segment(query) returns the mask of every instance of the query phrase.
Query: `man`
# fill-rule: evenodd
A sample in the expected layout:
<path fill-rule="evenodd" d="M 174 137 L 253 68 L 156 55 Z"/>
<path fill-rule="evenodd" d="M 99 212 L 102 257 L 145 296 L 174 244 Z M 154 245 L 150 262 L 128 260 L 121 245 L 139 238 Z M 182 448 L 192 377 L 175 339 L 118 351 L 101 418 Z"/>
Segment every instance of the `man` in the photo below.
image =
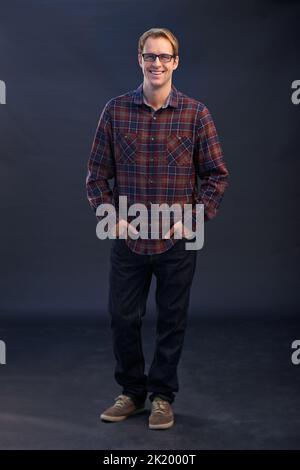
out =
<path fill-rule="evenodd" d="M 130 218 L 126 221 L 118 216 L 118 196 L 127 196 L 128 204 L 142 203 L 151 210 L 151 204 L 193 204 L 192 219 L 194 225 L 196 220 L 196 204 L 203 204 L 205 221 L 212 219 L 216 214 L 228 182 L 228 175 L 214 123 L 206 106 L 178 91 L 172 83 L 172 76 L 179 63 L 178 40 L 168 29 L 154 28 L 140 36 L 138 47 L 138 60 L 144 76 L 143 83 L 135 90 L 112 99 L 106 104 L 99 121 L 88 165 L 87 188 L 89 203 L 95 211 L 100 204 L 109 203 L 114 204 L 117 214 L 117 222 L 112 231 L 116 237 L 112 243 L 109 294 L 109 308 L 113 338 L 113 345 L 116 362 L 115 379 L 122 388 L 122 394 L 115 399 L 115 403 L 101 414 L 101 420 L 117 422 L 144 410 L 144 405 L 148 392 L 152 407 L 149 423 L 150 429 L 168 429 L 174 424 L 174 414 L 171 405 L 179 389 L 177 371 L 185 333 L 190 291 L 196 264 L 197 250 L 185 250 L 185 241 L 193 235 L 186 225 L 185 221 L 172 219 L 171 229 L 166 235 L 159 227 L 156 238 L 143 239 L 129 236 L 138 233 Z M 145 364 L 141 341 L 141 325 L 153 272 L 156 278 L 157 331 L 154 357 L 148 375 L 145 374 Z M 112 191 L 108 183 L 113 177 L 115 182 Z M 198 190 L 197 175 L 203 181 Z M 175 232 L 184 237 L 175 239 Z M 122 238 L 128 231 L 129 238 Z M 104 216 L 98 216 L 100 222 Z"/>

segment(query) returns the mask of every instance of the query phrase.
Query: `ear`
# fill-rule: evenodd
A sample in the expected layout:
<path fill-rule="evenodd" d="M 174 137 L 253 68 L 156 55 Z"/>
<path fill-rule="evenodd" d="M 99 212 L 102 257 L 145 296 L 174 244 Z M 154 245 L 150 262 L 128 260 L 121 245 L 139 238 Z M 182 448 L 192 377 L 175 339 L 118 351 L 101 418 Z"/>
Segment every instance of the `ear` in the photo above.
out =
<path fill-rule="evenodd" d="M 141 53 L 138 53 L 138 59 L 139 65 L 142 69 L 142 58 Z"/>
<path fill-rule="evenodd" d="M 177 55 L 173 63 L 173 70 L 176 70 L 179 64 L 179 56 Z"/>

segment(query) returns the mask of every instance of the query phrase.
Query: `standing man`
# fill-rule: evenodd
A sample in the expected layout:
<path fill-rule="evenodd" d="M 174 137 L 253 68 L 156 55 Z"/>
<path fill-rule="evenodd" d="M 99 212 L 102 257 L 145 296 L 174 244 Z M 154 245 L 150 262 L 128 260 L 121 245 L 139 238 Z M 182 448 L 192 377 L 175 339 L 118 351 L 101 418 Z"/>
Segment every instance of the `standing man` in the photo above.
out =
<path fill-rule="evenodd" d="M 99 121 L 88 165 L 87 192 L 90 205 L 96 211 L 99 204 L 108 203 L 115 205 L 118 220 L 112 232 L 116 237 L 113 242 L 110 258 L 109 293 L 109 309 L 113 339 L 113 348 L 116 361 L 115 379 L 122 388 L 122 394 L 115 399 L 115 403 L 101 414 L 101 420 L 117 422 L 144 410 L 144 404 L 148 393 L 153 406 L 148 422 L 150 429 L 166 429 L 174 425 L 174 415 L 171 405 L 179 389 L 177 369 L 181 354 L 186 326 L 190 291 L 196 264 L 197 250 L 185 250 L 185 241 L 193 236 L 183 220 L 172 220 L 171 228 L 166 238 L 159 227 L 156 239 L 118 238 L 127 233 L 137 233 L 129 216 L 128 221 L 119 217 L 118 207 L 118 196 L 127 196 L 128 205 L 142 203 L 150 210 L 152 204 L 179 204 L 183 208 L 184 204 L 192 204 L 193 232 L 196 220 L 196 204 L 203 204 L 205 222 L 215 216 L 228 183 L 228 175 L 215 126 L 209 111 L 204 104 L 178 91 L 172 83 L 172 75 L 179 65 L 178 39 L 166 28 L 153 28 L 143 34 L 138 42 L 138 60 L 144 76 L 143 82 L 137 89 L 112 99 L 105 105 Z M 150 369 L 146 375 L 141 339 L 141 326 L 152 276 L 156 277 L 157 322 L 155 352 Z M 114 177 L 114 186 L 112 191 L 108 181 Z M 197 175 L 202 183 L 198 189 Z M 174 238 L 175 232 L 184 238 Z"/>

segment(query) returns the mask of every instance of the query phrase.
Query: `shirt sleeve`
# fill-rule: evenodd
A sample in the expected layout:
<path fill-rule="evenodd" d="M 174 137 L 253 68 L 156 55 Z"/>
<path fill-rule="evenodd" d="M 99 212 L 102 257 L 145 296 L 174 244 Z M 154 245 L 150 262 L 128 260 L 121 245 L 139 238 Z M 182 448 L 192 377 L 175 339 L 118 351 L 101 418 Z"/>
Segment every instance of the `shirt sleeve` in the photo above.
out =
<path fill-rule="evenodd" d="M 204 222 L 210 220 L 216 216 L 225 191 L 228 185 L 229 174 L 224 161 L 222 149 L 220 144 L 215 125 L 208 108 L 204 106 L 200 116 L 200 123 L 197 130 L 195 147 L 194 152 L 194 163 L 197 176 L 199 176 L 201 183 L 196 198 L 196 204 L 204 204 Z M 196 214 L 196 206 L 194 206 L 192 212 L 193 225 L 195 230 Z"/>
<path fill-rule="evenodd" d="M 96 130 L 88 163 L 87 175 L 86 179 L 87 197 L 90 205 L 96 214 L 97 207 L 102 203 L 109 203 L 115 206 L 114 202 L 113 193 L 109 185 L 109 180 L 115 177 L 115 164 L 113 148 L 113 137 L 111 117 L 109 111 L 109 103 L 107 103 L 102 112 Z M 105 215 L 96 217 L 99 222 Z M 116 207 L 115 208 L 118 221 L 118 213 Z"/>

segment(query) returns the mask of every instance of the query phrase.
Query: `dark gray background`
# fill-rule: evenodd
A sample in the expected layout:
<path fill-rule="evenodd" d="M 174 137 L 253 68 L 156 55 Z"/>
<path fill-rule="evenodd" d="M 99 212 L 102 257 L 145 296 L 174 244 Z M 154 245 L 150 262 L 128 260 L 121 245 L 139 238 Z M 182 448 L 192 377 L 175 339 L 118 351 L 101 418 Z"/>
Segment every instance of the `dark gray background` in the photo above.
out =
<path fill-rule="evenodd" d="M 217 127 L 231 178 L 218 217 L 206 225 L 205 246 L 199 253 L 191 300 L 191 313 L 196 316 L 232 314 L 241 315 L 254 314 L 287 316 L 296 313 L 299 306 L 299 153 L 298 146 L 300 107 L 291 103 L 291 82 L 300 78 L 299 2 L 283 1 L 258 1 L 240 2 L 176 0 L 168 1 L 106 0 L 10 1 L 0 3 L 0 77 L 7 85 L 7 105 L 0 105 L 1 305 L 1 317 L 25 319 L 29 315 L 82 317 L 106 315 L 110 240 L 100 241 L 95 235 L 96 219 L 87 202 L 85 188 L 86 166 L 98 118 L 108 99 L 136 88 L 143 79 L 137 60 L 137 42 L 140 35 L 150 27 L 168 27 L 180 41 L 180 66 L 174 74 L 174 84 L 179 90 L 205 103 L 211 111 Z M 149 305 L 153 307 L 153 281 Z"/>

